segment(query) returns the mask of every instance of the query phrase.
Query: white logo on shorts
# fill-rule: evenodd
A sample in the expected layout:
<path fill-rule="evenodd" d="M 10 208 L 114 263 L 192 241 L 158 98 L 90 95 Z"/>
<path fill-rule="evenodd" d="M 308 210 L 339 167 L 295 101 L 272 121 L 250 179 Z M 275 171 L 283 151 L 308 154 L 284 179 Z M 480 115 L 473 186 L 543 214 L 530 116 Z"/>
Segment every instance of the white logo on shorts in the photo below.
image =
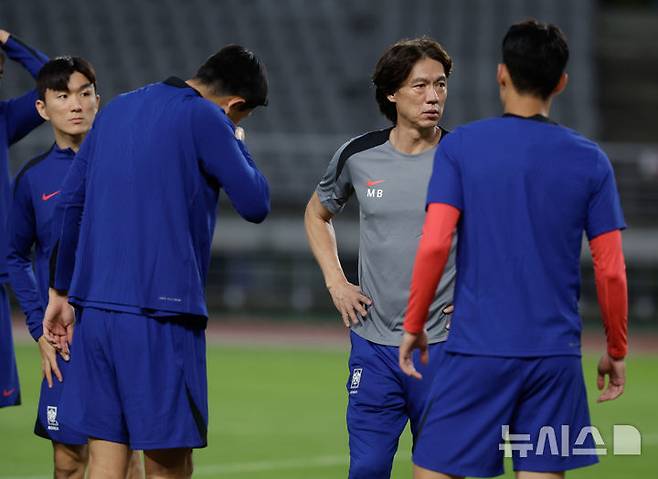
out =
<path fill-rule="evenodd" d="M 55 406 L 47 406 L 47 414 L 48 430 L 53 430 L 58 431 L 59 429 L 59 424 L 57 420 L 57 407 Z"/>
<path fill-rule="evenodd" d="M 350 386 L 350 389 L 353 390 L 358 389 L 359 387 L 362 374 L 362 368 L 355 368 L 353 371 L 352 378 Z"/>

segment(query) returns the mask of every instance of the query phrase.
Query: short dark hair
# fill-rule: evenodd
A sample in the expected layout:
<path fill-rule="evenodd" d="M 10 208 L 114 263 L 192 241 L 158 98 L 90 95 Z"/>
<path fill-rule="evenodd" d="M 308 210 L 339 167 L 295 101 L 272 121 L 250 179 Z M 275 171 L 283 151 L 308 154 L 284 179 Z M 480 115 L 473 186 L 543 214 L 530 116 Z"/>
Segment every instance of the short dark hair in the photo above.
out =
<path fill-rule="evenodd" d="M 442 45 L 428 37 L 424 36 L 419 38 L 402 40 L 390 46 L 379 59 L 372 77 L 373 82 L 376 88 L 375 95 L 380 111 L 394 124 L 397 120 L 397 112 L 395 104 L 389 101 L 387 97 L 399 89 L 407 78 L 416 63 L 425 58 L 430 58 L 442 64 L 447 78 L 452 73 L 452 60 Z"/>
<path fill-rule="evenodd" d="M 264 64 L 258 59 L 254 53 L 239 45 L 233 44 L 226 46 L 208 58 L 196 73 L 195 78 L 205 85 L 210 87 L 213 93 L 220 95 L 235 95 L 244 98 L 246 102 L 242 107 L 243 110 L 254 108 L 258 106 L 266 106 L 268 102 L 268 83 Z"/>
<path fill-rule="evenodd" d="M 96 87 L 96 76 L 94 68 L 88 61 L 81 57 L 73 56 L 61 56 L 50 60 L 42 67 L 37 76 L 36 81 L 39 99 L 45 101 L 45 94 L 47 89 L 58 91 L 67 91 L 70 78 L 73 73 L 77 72 L 85 76 L 94 87 Z"/>
<path fill-rule="evenodd" d="M 530 19 L 511 26 L 504 37 L 502 44 L 502 59 L 508 70 L 515 88 L 520 93 L 530 94 L 546 100 L 558 84 L 567 64 L 569 56 L 569 51 L 565 35 L 558 27 L 552 24 L 541 23 L 534 19 Z"/>

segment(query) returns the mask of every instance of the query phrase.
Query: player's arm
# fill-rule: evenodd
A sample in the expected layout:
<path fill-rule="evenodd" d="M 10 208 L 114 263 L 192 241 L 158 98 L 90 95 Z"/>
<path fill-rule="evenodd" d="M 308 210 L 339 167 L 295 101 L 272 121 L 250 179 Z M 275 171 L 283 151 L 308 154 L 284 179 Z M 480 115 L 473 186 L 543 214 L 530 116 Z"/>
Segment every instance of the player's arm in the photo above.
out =
<path fill-rule="evenodd" d="M 19 63 L 35 78 L 42 67 L 50 59 L 45 54 L 27 45 L 13 35 L 4 30 L 0 30 L 0 43 L 3 49 L 9 58 Z"/>
<path fill-rule="evenodd" d="M 626 277 L 620 230 L 626 227 L 615 181 L 612 165 L 606 155 L 599 150 L 592 170 L 592 190 L 589 198 L 585 229 L 592 253 L 597 293 L 607 338 L 607 352 L 601 358 L 598 365 L 597 387 L 602 390 L 605 386 L 605 376 L 609 377 L 608 386 L 598 398 L 599 402 L 618 398 L 623 392 L 626 380 L 624 358 L 627 352 L 627 322 L 628 310 Z"/>
<path fill-rule="evenodd" d="M 426 364 L 429 359 L 427 352 L 427 341 L 424 329 L 428 316 L 429 309 L 433 300 L 450 253 L 453 237 L 460 215 L 460 210 L 451 205 L 440 203 L 431 203 L 428 207 L 421 239 L 415 260 L 410 291 L 410 296 L 403 326 L 405 333 L 400 349 L 400 366 L 405 373 L 421 380 L 421 375 L 415 369 L 411 355 L 414 348 L 418 347 L 421 351 L 421 360 Z"/>
<path fill-rule="evenodd" d="M 308 203 L 305 211 L 304 222 L 309 245 L 322 271 L 327 288 L 336 307 L 339 312 L 346 327 L 350 327 L 350 322 L 358 324 L 358 315 L 365 317 L 367 313 L 366 306 L 373 302 L 361 292 L 359 287 L 349 282 L 344 273 L 338 256 L 336 239 L 332 220 L 334 216 L 321 202 L 316 191 Z"/>
<path fill-rule="evenodd" d="M 61 352 L 64 359 L 68 361 L 69 355 L 68 345 L 72 341 L 73 327 L 75 318 L 73 309 L 68 302 L 68 295 L 73 275 L 75 264 L 75 258 L 86 193 L 87 168 L 89 163 L 89 157 L 93 154 L 96 138 L 96 127 L 100 118 L 100 114 L 96 119 L 93 127 L 87 135 L 73 161 L 62 186 L 59 201 L 54 213 L 52 223 L 52 232 L 55 243 L 50 257 L 50 284 L 48 305 L 45 312 L 43 324 L 44 335 L 50 344 L 54 346 Z"/>
<path fill-rule="evenodd" d="M 623 393 L 625 381 L 625 368 L 624 359 L 628 351 L 627 341 L 628 311 L 627 282 L 621 235 L 620 230 L 616 230 L 599 235 L 589 241 L 592 256 L 598 300 L 601 312 L 607 340 L 607 354 L 602 357 L 598 366 L 597 386 L 600 391 L 605 387 L 605 375 L 609 375 L 609 383 L 607 389 L 598 397 L 598 402 L 615 399 Z"/>
<path fill-rule="evenodd" d="M 51 388 L 53 373 L 61 383 L 62 377 L 56 361 L 56 352 L 43 335 L 43 329 L 42 324 L 44 313 L 41 303 L 37 283 L 32 266 L 31 255 L 33 246 L 37 239 L 35 226 L 36 222 L 33 205 L 30 194 L 29 179 L 22 175 L 15 181 L 13 189 L 14 195 L 10 212 L 8 229 L 10 233 L 8 258 L 7 259 L 10 283 L 18 301 L 26 317 L 27 326 L 31 335 L 38 343 L 41 356 L 42 372 Z"/>
<path fill-rule="evenodd" d="M 42 123 L 43 119 L 37 113 L 35 103 L 38 97 L 37 93 L 34 89 L 23 95 L 6 101 L 7 123 L 7 134 L 10 144 L 17 142 L 33 129 Z M 43 65 L 48 61 L 48 57 L 42 53 L 26 45 L 4 30 L 0 30 L 0 43 L 9 58 L 18 62 L 35 78 Z"/>
<path fill-rule="evenodd" d="M 427 345 L 427 337 L 424 327 L 427 320 L 429 309 L 440 281 L 448 259 L 456 227 L 464 208 L 464 199 L 461 170 L 458 159 L 461 148 L 461 134 L 458 128 L 442 141 L 436 151 L 432 176 L 428 185 L 427 210 L 421 238 L 414 265 L 410 295 L 403 327 L 405 331 L 399 351 L 399 366 L 407 374 L 420 380 L 421 376 L 415 369 L 412 358 L 413 349 L 419 349 L 421 353 L 421 361 L 426 364 L 429 360 Z"/>
<path fill-rule="evenodd" d="M 20 306 L 26 317 L 27 327 L 33 339 L 37 342 L 42 335 L 43 310 L 39 296 L 38 288 L 32 265 L 32 250 L 36 240 L 35 219 L 34 210 L 30 195 L 29 180 L 25 175 L 19 175 L 13 184 L 13 198 L 10 211 L 8 228 L 9 232 L 9 248 L 7 262 L 10 282 Z"/>
<path fill-rule="evenodd" d="M 261 223 L 269 213 L 270 209 L 269 186 L 266 179 L 257 168 L 248 151 L 244 142 L 236 138 L 235 129 L 228 118 L 205 100 L 200 100 L 192 112 L 192 123 L 194 144 L 201 166 L 205 173 L 217 181 L 226 193 L 235 209 L 245 220 L 255 223 Z"/>

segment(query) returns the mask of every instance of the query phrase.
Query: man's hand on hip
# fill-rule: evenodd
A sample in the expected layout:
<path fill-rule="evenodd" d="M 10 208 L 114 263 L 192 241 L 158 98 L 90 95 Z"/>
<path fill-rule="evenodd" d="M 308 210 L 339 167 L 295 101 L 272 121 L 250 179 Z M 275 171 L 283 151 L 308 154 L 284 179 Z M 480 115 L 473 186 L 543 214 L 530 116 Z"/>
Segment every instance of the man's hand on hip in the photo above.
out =
<path fill-rule="evenodd" d="M 350 323 L 356 325 L 359 321 L 358 316 L 364 318 L 367 314 L 367 306 L 372 305 L 372 300 L 363 294 L 359 287 L 346 281 L 335 285 L 329 285 L 328 289 L 336 308 L 339 312 L 346 327 L 350 327 Z"/>

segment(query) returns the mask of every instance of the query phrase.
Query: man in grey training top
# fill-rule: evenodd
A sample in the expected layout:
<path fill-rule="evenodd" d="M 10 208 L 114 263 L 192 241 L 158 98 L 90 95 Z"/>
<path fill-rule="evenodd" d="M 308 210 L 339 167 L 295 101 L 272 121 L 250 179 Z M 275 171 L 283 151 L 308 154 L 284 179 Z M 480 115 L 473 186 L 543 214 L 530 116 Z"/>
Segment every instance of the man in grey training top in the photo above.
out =
<path fill-rule="evenodd" d="M 447 79 L 452 69 L 452 60 L 440 44 L 425 37 L 399 42 L 389 48 L 379 60 L 373 76 L 379 109 L 394 124 L 391 128 L 367 133 L 345 143 L 335 154 L 306 208 L 305 224 L 310 246 L 320 266 L 330 295 L 346 326 L 351 328 L 350 376 L 347 384 L 348 396 L 347 420 L 350 450 L 350 478 L 389 478 L 400 435 L 409 419 L 413 435 L 417 433 L 426 395 L 442 357 L 442 343 L 447 337 L 448 315 L 451 309 L 455 271 L 453 250 L 430 311 L 427 329 L 430 346 L 430 363 L 423 368 L 424 380 L 418 381 L 407 377 L 398 367 L 398 350 L 403 334 L 402 324 L 408 299 L 413 263 L 425 216 L 425 197 L 437 145 L 448 132 L 439 126 L 447 95 Z M 345 277 L 338 256 L 332 220 L 354 193 L 360 205 L 359 285 L 351 284 Z"/>

